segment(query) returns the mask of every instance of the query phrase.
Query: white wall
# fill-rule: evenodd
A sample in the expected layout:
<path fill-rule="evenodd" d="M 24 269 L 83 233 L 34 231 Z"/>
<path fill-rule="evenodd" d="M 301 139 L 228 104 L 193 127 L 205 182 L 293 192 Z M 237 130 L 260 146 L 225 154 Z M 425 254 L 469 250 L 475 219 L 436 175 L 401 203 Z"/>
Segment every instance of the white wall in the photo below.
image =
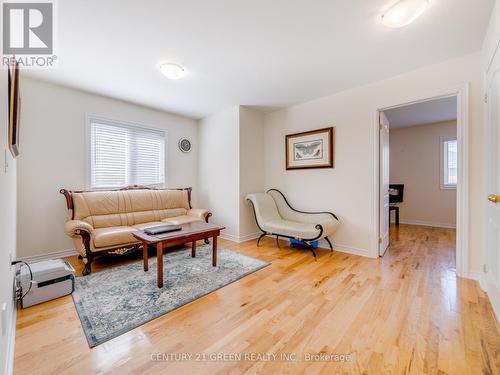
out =
<path fill-rule="evenodd" d="M 494 8 L 492 12 L 488 27 L 483 44 L 481 52 L 481 58 L 482 72 L 484 73 L 488 67 L 495 51 L 499 45 L 500 37 L 500 1 L 496 0 Z"/>
<path fill-rule="evenodd" d="M 10 259 L 16 259 L 16 162 L 13 158 L 8 147 L 8 115 L 7 70 L 0 70 L 0 77 L 0 195 L 0 307 L 3 303 L 7 303 L 6 332 L 0 332 L 0 374 L 8 373 L 12 365 L 14 344 L 15 322 L 15 306 L 13 296 L 14 268 L 10 266 Z M 24 152 L 24 144 L 21 142 L 21 152 Z M 7 162 L 7 169 L 5 166 Z"/>
<path fill-rule="evenodd" d="M 400 219 L 402 223 L 418 224 L 434 226 L 455 227 L 456 223 L 456 189 L 441 189 L 440 176 L 441 154 L 441 138 L 457 137 L 457 124 L 455 120 L 446 122 L 390 129 L 390 184 L 404 184 L 404 202 L 398 204 L 400 208 Z"/>
<path fill-rule="evenodd" d="M 221 234 L 226 238 L 235 240 L 239 238 L 239 138 L 239 106 L 235 106 L 200 120 L 198 134 L 199 142 L 198 185 L 200 206 L 210 210 L 213 215 L 210 221 L 227 227 Z"/>
<path fill-rule="evenodd" d="M 193 199 L 196 206 L 197 188 L 197 122 L 191 119 L 154 110 L 124 102 L 23 77 L 21 81 L 22 106 L 21 121 L 22 152 L 18 160 L 18 256 L 25 257 L 72 249 L 74 244 L 64 233 L 63 228 L 66 216 L 65 198 L 58 192 L 60 188 L 78 190 L 87 189 L 86 114 L 93 114 L 112 119 L 123 120 L 166 129 L 168 134 L 167 157 L 167 179 L 169 187 L 193 187 Z M 187 154 L 182 153 L 177 146 L 178 141 L 182 136 L 192 140 L 193 150 Z"/>
<path fill-rule="evenodd" d="M 239 200 L 240 210 L 239 241 L 254 238 L 260 234 L 260 231 L 255 223 L 255 219 L 252 207 L 244 198 L 250 193 L 260 192 L 264 191 L 264 144 L 263 140 L 264 134 L 264 116 L 261 112 L 245 107 L 240 107 L 239 131 L 240 157 L 240 169 Z"/>
<path fill-rule="evenodd" d="M 199 159 L 199 194 L 201 206 L 210 210 L 214 214 L 210 221 L 227 227 L 222 233 L 222 237 L 238 242 L 257 237 L 260 232 L 256 226 L 253 212 L 251 207 L 245 200 L 246 195 L 253 192 L 261 192 L 264 188 L 264 147 L 263 140 L 264 130 L 263 126 L 264 114 L 251 108 L 237 105 L 200 120 L 199 127 L 199 140 L 200 144 Z"/>
<path fill-rule="evenodd" d="M 334 239 L 339 249 L 361 254 L 376 254 L 376 250 L 371 247 L 376 234 L 376 223 L 372 214 L 377 197 L 373 196 L 374 176 L 374 139 L 377 109 L 433 96 L 445 89 L 456 89 L 466 83 L 470 82 L 469 103 L 470 137 L 469 141 L 470 163 L 470 220 L 469 236 L 471 256 L 470 271 L 478 272 L 480 265 L 479 252 L 483 245 L 481 230 L 483 219 L 481 207 L 484 171 L 482 151 L 483 147 L 482 84 L 480 69 L 480 53 L 466 56 L 423 68 L 388 79 L 290 107 L 268 114 L 265 118 L 265 188 L 277 187 L 283 191 L 296 208 L 333 211 L 340 216 L 342 224 Z M 285 171 L 284 142 L 286 134 L 324 127 L 335 125 L 335 169 Z"/>

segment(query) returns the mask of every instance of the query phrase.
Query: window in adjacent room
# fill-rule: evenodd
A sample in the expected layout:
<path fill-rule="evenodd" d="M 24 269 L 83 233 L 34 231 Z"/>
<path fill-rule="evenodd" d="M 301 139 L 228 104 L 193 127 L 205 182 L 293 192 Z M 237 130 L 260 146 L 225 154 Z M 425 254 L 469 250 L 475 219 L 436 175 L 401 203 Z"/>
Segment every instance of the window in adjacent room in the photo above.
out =
<path fill-rule="evenodd" d="M 89 165 L 90 175 L 90 189 L 120 188 L 132 185 L 159 186 L 165 186 L 165 142 L 166 136 L 164 131 L 137 126 L 119 122 L 90 117 L 88 122 L 89 130 L 90 161 Z"/>
<path fill-rule="evenodd" d="M 456 189 L 458 176 L 458 159 L 457 138 L 441 138 L 441 189 Z"/>

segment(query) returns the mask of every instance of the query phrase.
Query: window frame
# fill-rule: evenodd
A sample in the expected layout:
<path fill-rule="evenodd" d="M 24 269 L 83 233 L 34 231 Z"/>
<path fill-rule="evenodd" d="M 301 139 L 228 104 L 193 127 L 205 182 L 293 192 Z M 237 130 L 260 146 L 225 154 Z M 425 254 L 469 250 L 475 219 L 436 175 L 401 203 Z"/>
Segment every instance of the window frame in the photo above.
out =
<path fill-rule="evenodd" d="M 440 137 L 440 189 L 445 190 L 456 190 L 458 182 L 458 140 L 456 136 L 450 137 Z M 445 167 L 444 163 L 445 159 L 445 143 L 451 141 L 457 141 L 457 184 L 445 184 Z"/>
<path fill-rule="evenodd" d="M 143 124 L 138 122 L 134 122 L 107 118 L 102 116 L 86 113 L 85 118 L 85 136 L 86 158 L 86 190 L 91 191 L 115 190 L 127 187 L 130 185 L 107 187 L 92 187 L 92 162 L 91 158 L 92 154 L 91 149 L 91 130 L 92 122 L 97 122 L 114 126 L 122 126 L 131 127 L 143 130 L 149 130 L 163 133 L 164 137 L 164 180 L 163 184 L 157 184 L 143 185 L 149 187 L 156 187 L 165 188 L 168 184 L 168 130 L 161 127 Z"/>

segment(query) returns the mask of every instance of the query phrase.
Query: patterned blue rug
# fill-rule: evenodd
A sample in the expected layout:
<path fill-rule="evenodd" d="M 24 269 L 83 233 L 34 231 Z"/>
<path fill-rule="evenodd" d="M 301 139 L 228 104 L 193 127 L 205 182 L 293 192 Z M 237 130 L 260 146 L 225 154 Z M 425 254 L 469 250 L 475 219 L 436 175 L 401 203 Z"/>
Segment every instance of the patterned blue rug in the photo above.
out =
<path fill-rule="evenodd" d="M 196 258 L 191 258 L 191 249 L 185 249 L 164 255 L 164 287 L 160 290 L 156 284 L 156 257 L 149 257 L 149 271 L 144 273 L 142 260 L 129 264 L 108 269 L 75 279 L 75 288 L 73 299 L 90 347 L 96 346 L 220 288 L 269 265 L 270 263 L 219 247 L 218 252 L 217 267 L 211 266 L 211 244 L 197 247 Z"/>

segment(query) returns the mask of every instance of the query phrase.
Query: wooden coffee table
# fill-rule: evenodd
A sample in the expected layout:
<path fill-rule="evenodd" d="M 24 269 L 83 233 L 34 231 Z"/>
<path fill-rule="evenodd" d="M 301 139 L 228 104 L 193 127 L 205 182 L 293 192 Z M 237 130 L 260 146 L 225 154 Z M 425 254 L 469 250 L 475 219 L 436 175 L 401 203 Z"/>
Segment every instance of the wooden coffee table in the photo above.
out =
<path fill-rule="evenodd" d="M 159 288 L 163 288 L 163 248 L 167 246 L 172 246 L 184 244 L 190 242 L 192 243 L 192 257 L 196 257 L 196 241 L 205 239 L 212 238 L 212 266 L 216 267 L 217 261 L 217 238 L 225 227 L 223 227 L 203 222 L 195 222 L 181 225 L 182 229 L 177 231 L 160 234 L 154 236 L 146 234 L 144 231 L 133 232 L 133 236 L 142 242 L 143 248 L 144 271 L 148 271 L 148 245 L 156 246 L 157 252 L 157 284 Z"/>

